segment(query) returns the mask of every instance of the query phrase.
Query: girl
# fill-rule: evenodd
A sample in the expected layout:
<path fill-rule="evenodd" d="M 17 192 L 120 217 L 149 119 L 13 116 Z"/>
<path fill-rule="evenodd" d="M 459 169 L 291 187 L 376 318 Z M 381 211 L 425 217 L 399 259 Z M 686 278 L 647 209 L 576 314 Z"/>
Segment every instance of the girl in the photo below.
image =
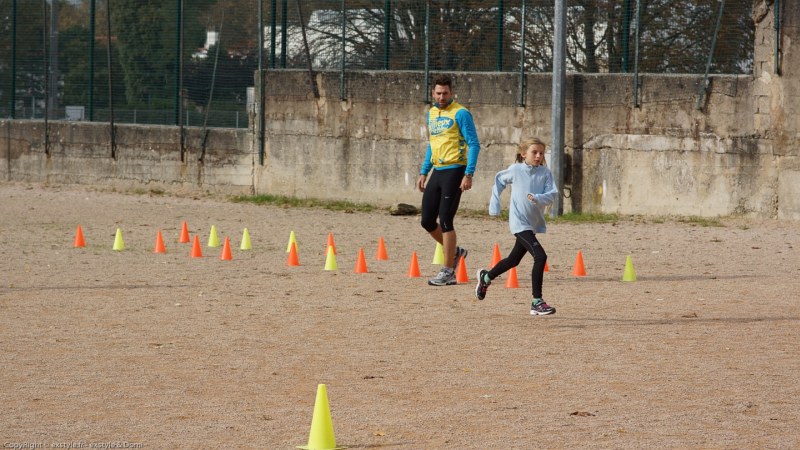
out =
<path fill-rule="evenodd" d="M 536 233 L 546 233 L 546 227 L 543 208 L 554 202 L 558 193 L 551 171 L 545 166 L 545 143 L 537 138 L 531 138 L 521 142 L 516 157 L 516 162 L 504 170 L 497 173 L 489 207 L 489 215 L 498 216 L 501 210 L 500 196 L 507 185 L 513 184 L 509 208 L 509 228 L 516 238 L 515 244 L 509 255 L 489 270 L 479 270 L 477 277 L 478 281 L 475 291 L 476 297 L 480 300 L 484 299 L 488 288 L 492 280 L 519 264 L 526 253 L 530 253 L 534 259 L 532 274 L 532 294 L 531 315 L 546 315 L 555 313 L 556 309 L 546 304 L 542 297 L 543 276 L 547 255 L 536 237 Z"/>

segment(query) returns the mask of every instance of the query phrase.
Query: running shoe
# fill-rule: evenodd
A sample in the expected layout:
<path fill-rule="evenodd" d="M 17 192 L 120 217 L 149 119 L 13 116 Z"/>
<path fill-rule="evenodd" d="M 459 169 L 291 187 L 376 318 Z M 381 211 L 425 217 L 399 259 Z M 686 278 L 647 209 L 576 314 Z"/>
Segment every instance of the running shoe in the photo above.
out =
<path fill-rule="evenodd" d="M 531 304 L 531 308 L 530 315 L 548 315 L 556 313 L 556 308 L 549 306 L 546 302 L 542 301 L 537 304 L 533 303 Z"/>
<path fill-rule="evenodd" d="M 489 271 L 482 269 L 478 271 L 477 276 L 478 281 L 475 288 L 475 295 L 478 300 L 482 300 L 486 297 L 487 290 L 491 282 L 487 282 L 483 281 L 487 278 L 488 272 Z"/>
<path fill-rule="evenodd" d="M 453 269 L 447 267 L 443 267 L 437 275 L 433 278 L 428 280 L 428 284 L 434 286 L 442 286 L 453 285 L 457 284 L 455 273 Z"/>

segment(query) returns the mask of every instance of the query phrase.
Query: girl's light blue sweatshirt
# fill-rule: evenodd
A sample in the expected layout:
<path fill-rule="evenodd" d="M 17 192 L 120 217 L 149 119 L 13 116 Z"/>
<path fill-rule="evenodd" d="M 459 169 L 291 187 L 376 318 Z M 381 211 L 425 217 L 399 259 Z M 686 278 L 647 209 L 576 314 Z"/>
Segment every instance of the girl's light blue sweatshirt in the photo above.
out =
<path fill-rule="evenodd" d="M 512 235 L 527 230 L 537 233 L 546 233 L 546 227 L 544 212 L 544 207 L 553 203 L 558 193 L 551 171 L 545 166 L 531 166 L 523 162 L 513 164 L 506 169 L 497 173 L 489 206 L 489 214 L 493 216 L 499 215 L 501 210 L 501 194 L 506 187 L 513 184 L 509 208 L 509 225 Z M 532 194 L 535 202 L 528 201 L 527 194 Z"/>

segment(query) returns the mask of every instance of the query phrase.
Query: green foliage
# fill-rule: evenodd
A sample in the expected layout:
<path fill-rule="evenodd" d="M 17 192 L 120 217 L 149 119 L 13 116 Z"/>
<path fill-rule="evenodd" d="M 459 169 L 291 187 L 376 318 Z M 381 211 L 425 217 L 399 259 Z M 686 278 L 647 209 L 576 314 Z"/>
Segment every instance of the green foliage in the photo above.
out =
<path fill-rule="evenodd" d="M 89 99 L 89 78 L 91 73 L 90 66 L 89 48 L 90 30 L 80 25 L 73 25 L 60 31 L 59 42 L 59 65 L 64 81 L 62 104 L 67 105 L 88 105 Z M 108 71 L 108 49 L 105 41 L 95 42 L 94 53 L 94 77 L 93 84 L 94 94 L 93 99 L 95 107 L 105 107 L 109 106 Z M 115 74 L 123 74 L 123 69 L 116 54 L 116 46 L 112 46 L 112 69 Z M 118 104 L 122 102 L 124 98 L 121 91 L 115 91 L 113 100 Z"/>
<path fill-rule="evenodd" d="M 611 223 L 620 221 L 621 217 L 617 214 L 589 213 L 578 213 L 572 212 L 553 218 L 548 215 L 546 217 L 547 222 L 552 223 Z M 462 208 L 458 213 L 459 217 L 481 218 L 490 217 L 486 210 L 478 210 Z M 496 220 L 507 221 L 509 216 L 508 210 L 504 208 L 496 218 Z"/>
<path fill-rule="evenodd" d="M 171 107 L 176 96 L 175 81 L 179 65 L 177 55 L 179 36 L 177 29 L 178 10 L 174 1 L 160 0 L 121 0 L 111 3 L 111 23 L 113 43 L 114 76 L 124 91 L 124 102 L 114 103 L 128 108 L 145 107 L 155 109 Z M 203 43 L 205 38 L 205 21 L 202 13 L 215 1 L 211 0 L 195 0 L 185 8 L 183 25 L 184 47 L 184 61 L 188 60 L 192 51 Z M 96 77 L 102 80 L 100 85 L 107 86 L 107 79 L 99 73 L 107 64 L 105 45 L 97 45 L 95 59 Z M 98 7 L 96 34 L 100 43 L 105 33 L 105 12 Z M 88 50 L 83 50 L 85 56 Z"/>
<path fill-rule="evenodd" d="M 374 205 L 344 201 L 339 201 L 316 199 L 311 198 L 305 199 L 301 199 L 285 196 L 268 195 L 246 196 L 237 196 L 230 199 L 237 203 L 251 203 L 259 205 L 266 204 L 285 207 L 295 207 L 324 208 L 330 210 L 337 211 L 352 212 L 356 211 L 363 212 L 370 212 L 377 209 Z"/>
<path fill-rule="evenodd" d="M 713 218 L 694 216 L 689 216 L 676 219 L 678 222 L 687 223 L 694 225 L 698 225 L 704 227 L 724 227 L 724 225 L 719 218 Z"/>
<path fill-rule="evenodd" d="M 29 0 L 17 0 L 16 15 L 16 33 L 17 37 L 16 50 L 16 95 L 17 101 L 29 102 L 32 97 L 41 99 L 44 92 L 44 47 L 43 43 L 44 35 L 43 18 L 48 13 L 43 10 L 43 5 L 41 1 Z M 10 74 L 10 69 L 12 50 L 11 33 L 12 29 L 11 12 L 11 0 L 0 1 L 0 74 L 2 74 L 0 92 L 3 96 L 3 102 L 0 107 L 7 107 L 6 98 L 11 85 Z"/>
<path fill-rule="evenodd" d="M 554 218 L 548 219 L 554 223 L 609 223 L 618 222 L 620 218 L 619 214 L 591 213 L 582 213 L 570 212 Z"/>
<path fill-rule="evenodd" d="M 123 70 L 126 97 L 128 105 L 147 105 L 153 96 L 158 97 L 170 96 L 166 89 L 172 85 L 167 78 L 169 73 L 174 73 L 174 64 L 169 63 L 175 59 L 175 46 L 167 43 L 175 41 L 175 33 L 170 31 L 174 22 L 168 21 L 168 16 L 160 2 L 155 1 L 119 0 L 112 4 L 112 29 L 116 31 L 120 60 Z"/>

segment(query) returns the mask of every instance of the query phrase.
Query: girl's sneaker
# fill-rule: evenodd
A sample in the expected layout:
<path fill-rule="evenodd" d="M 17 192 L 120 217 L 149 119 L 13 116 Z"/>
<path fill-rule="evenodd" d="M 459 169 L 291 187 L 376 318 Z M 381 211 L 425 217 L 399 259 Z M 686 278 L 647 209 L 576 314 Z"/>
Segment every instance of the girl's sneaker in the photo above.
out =
<path fill-rule="evenodd" d="M 489 272 L 483 269 L 482 269 L 478 271 L 477 276 L 478 281 L 475 288 L 475 295 L 478 300 L 482 300 L 485 298 L 488 288 L 491 283 L 489 282 L 485 282 L 486 276 Z"/>
<path fill-rule="evenodd" d="M 532 302 L 530 314 L 533 315 L 548 315 L 556 313 L 556 309 L 550 306 L 546 302 L 542 301 L 537 304 Z"/>

